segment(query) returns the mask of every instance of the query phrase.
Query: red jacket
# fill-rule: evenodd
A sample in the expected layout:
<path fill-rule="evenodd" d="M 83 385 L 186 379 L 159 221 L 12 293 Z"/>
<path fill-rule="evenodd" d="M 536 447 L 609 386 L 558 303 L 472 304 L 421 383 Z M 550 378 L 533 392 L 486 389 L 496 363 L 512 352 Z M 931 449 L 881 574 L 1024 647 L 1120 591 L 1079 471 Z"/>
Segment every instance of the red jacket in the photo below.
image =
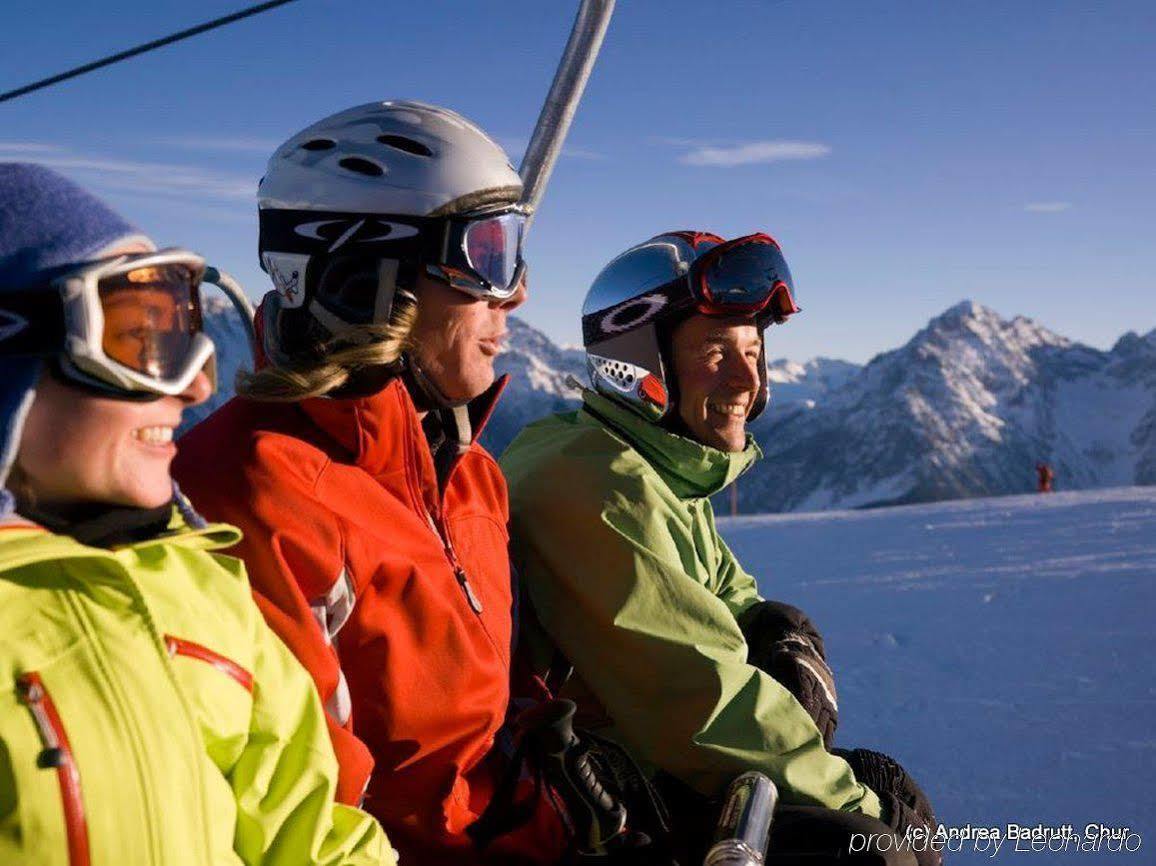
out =
<path fill-rule="evenodd" d="M 380 820 L 405 862 L 420 864 L 480 862 L 464 832 L 489 802 L 500 770 L 490 753 L 510 702 L 512 584 L 507 553 L 507 488 L 496 461 L 474 441 L 457 457 L 440 491 L 432 454 L 409 393 L 398 379 L 377 394 L 357 399 L 314 398 L 290 405 L 234 399 L 182 438 L 173 474 L 205 515 L 239 525 L 246 537 L 235 550 L 247 563 L 257 600 L 268 621 L 312 674 L 330 717 L 330 729 L 342 772 L 339 796 L 355 803 L 368 780 L 364 807 Z M 563 851 L 561 824 L 544 800 L 532 824 L 494 844 L 493 859 L 499 862 L 552 863 Z"/>

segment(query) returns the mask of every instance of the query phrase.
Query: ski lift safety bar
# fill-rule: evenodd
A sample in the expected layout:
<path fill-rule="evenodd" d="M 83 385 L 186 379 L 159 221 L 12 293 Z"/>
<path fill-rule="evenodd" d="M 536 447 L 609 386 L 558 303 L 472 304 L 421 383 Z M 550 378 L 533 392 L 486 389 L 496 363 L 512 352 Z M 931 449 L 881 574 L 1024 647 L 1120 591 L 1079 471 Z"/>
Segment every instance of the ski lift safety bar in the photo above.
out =
<path fill-rule="evenodd" d="M 569 38 L 518 172 L 523 180 L 523 194 L 521 203 L 528 214 L 524 231 L 528 231 L 567 134 L 597 57 L 615 6 L 615 0 L 581 0 Z"/>

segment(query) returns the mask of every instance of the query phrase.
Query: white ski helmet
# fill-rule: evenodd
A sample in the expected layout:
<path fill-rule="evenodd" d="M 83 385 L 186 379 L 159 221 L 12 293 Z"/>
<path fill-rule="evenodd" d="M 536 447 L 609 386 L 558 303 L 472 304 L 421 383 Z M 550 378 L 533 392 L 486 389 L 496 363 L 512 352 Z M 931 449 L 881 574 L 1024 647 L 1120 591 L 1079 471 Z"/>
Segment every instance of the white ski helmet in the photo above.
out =
<path fill-rule="evenodd" d="M 449 109 L 407 100 L 367 103 L 332 115 L 293 135 L 273 153 L 258 189 L 260 229 L 259 252 L 262 268 L 270 274 L 276 290 L 265 297 L 265 342 L 270 358 L 286 355 L 353 325 L 388 321 L 397 287 L 411 285 L 418 266 L 454 265 L 437 271 L 458 288 L 481 295 L 475 281 L 500 298 L 496 284 L 513 279 L 513 262 L 520 265 L 521 215 L 516 208 L 523 184 L 502 148 L 473 123 Z M 486 234 L 516 247 L 499 260 L 500 273 L 488 282 L 471 269 L 464 243 L 471 218 L 504 218 Z M 300 340 L 306 324 L 313 338 Z"/>
<path fill-rule="evenodd" d="M 769 323 L 781 323 L 800 309 L 794 302 L 794 283 L 776 240 L 761 233 L 728 240 L 707 232 L 680 231 L 661 234 L 623 252 L 602 269 L 587 292 L 582 311 L 583 341 L 592 388 L 626 406 L 644 418 L 656 423 L 667 416 L 678 399 L 670 348 L 670 334 L 675 325 L 693 314 L 727 316 L 752 315 L 760 334 L 759 391 L 747 417 L 751 421 L 763 411 L 768 401 L 764 332 Z"/>

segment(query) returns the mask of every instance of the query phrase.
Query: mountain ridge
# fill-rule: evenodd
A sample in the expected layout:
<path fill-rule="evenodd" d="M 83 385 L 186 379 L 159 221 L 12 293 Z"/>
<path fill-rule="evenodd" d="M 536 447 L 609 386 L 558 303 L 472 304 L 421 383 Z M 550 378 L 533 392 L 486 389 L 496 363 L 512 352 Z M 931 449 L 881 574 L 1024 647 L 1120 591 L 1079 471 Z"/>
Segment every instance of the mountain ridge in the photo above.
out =
<path fill-rule="evenodd" d="M 773 399 L 765 415 L 750 426 L 766 457 L 739 481 L 738 504 L 743 512 L 787 511 L 865 507 L 1024 492 L 1034 489 L 1034 464 L 1041 459 L 1053 465 L 1062 490 L 1129 484 L 1156 484 L 1156 331 L 1124 333 L 1108 351 L 1092 348 L 1057 334 L 1023 315 L 1007 319 L 982 304 L 965 299 L 933 318 L 902 346 L 878 354 L 862 365 L 821 356 L 802 363 L 780 358 L 767 364 Z M 510 317 L 508 344 L 495 369 L 511 378 L 481 442 L 499 455 L 526 422 L 578 406 L 579 392 L 569 380 L 586 381 L 583 350 L 560 346 L 522 319 Z M 206 326 L 220 345 L 219 371 L 223 389 L 207 407 L 197 407 L 186 427 L 226 399 L 237 368 L 248 363 L 243 329 L 222 300 L 206 303 Z"/>

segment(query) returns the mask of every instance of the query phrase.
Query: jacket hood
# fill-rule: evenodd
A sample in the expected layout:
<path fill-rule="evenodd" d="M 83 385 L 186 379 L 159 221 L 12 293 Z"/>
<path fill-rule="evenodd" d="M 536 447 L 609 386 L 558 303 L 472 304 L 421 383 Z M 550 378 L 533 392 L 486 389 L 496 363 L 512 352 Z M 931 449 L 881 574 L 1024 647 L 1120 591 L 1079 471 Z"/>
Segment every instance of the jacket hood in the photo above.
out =
<path fill-rule="evenodd" d="M 740 452 L 725 452 L 671 432 L 643 419 L 635 413 L 614 401 L 591 390 L 583 390 L 583 411 L 601 421 L 635 448 L 659 474 L 677 496 L 682 499 L 708 497 L 725 488 L 750 467 L 762 454 L 749 432 L 746 447 Z"/>
<path fill-rule="evenodd" d="M 26 358 L 6 359 L 4 374 L 0 381 L 0 520 L 15 511 L 15 498 L 5 485 L 17 455 L 24 422 L 35 395 L 35 386 L 41 372 L 42 362 L 38 359 Z"/>

